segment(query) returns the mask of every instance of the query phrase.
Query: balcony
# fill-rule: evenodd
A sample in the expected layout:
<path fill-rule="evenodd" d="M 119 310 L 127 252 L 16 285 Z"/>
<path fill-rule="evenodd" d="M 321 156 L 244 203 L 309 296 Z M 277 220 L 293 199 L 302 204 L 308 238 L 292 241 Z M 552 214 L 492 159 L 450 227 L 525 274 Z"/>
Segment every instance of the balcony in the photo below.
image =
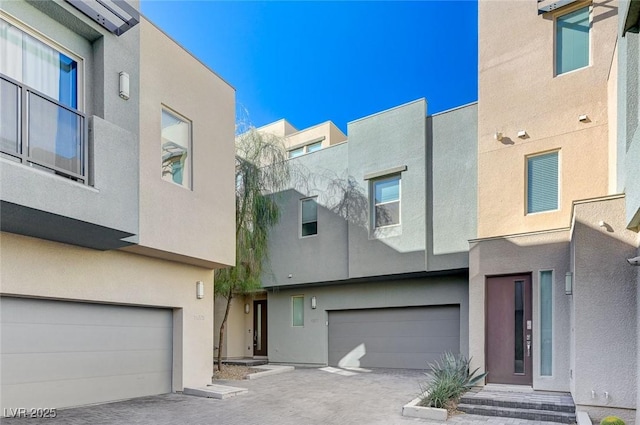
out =
<path fill-rule="evenodd" d="M 15 161 L 83 183 L 88 184 L 87 124 L 85 115 L 73 108 L 64 105 L 54 99 L 8 77 L 0 73 L 0 153 L 3 158 Z"/>

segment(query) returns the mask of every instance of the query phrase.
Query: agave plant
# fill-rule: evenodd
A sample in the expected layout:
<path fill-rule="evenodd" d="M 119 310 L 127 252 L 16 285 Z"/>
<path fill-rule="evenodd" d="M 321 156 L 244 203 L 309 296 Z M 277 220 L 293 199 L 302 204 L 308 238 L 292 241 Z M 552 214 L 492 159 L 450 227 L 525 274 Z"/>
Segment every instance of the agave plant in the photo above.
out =
<path fill-rule="evenodd" d="M 472 371 L 470 369 L 471 359 L 467 359 L 463 354 L 455 355 L 449 352 L 445 352 L 439 361 L 429 364 L 430 372 L 424 374 L 431 378 L 426 385 L 420 385 L 423 395 L 420 405 L 441 408 L 445 408 L 451 401 L 455 402 L 468 390 L 486 377 L 487 372 L 478 374 L 479 367 Z"/>

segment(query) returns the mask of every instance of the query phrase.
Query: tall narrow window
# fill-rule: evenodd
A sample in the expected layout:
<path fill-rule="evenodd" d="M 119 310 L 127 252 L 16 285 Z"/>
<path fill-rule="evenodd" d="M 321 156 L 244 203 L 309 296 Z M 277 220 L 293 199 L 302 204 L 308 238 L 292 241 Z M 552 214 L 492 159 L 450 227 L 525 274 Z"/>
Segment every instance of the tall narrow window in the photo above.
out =
<path fill-rule="evenodd" d="M 301 236 L 303 237 L 315 235 L 318 233 L 317 206 L 316 198 L 309 198 L 301 200 Z"/>
<path fill-rule="evenodd" d="M 514 344 L 515 342 L 514 351 L 514 372 L 517 374 L 525 374 L 525 358 L 524 360 L 525 352 L 525 341 L 524 336 L 525 332 L 524 313 L 524 281 L 519 280 L 515 281 L 514 318 L 515 327 L 514 328 Z"/>
<path fill-rule="evenodd" d="M 290 299 L 292 299 L 292 326 L 296 327 L 300 327 L 304 326 L 304 296 L 294 296 Z"/>
<path fill-rule="evenodd" d="M 161 146 L 162 164 L 162 178 L 166 180 L 191 189 L 191 160 L 190 156 L 191 134 L 191 123 L 185 119 L 163 108 L 162 113 L 162 142 Z"/>
<path fill-rule="evenodd" d="M 552 271 L 542 271 L 540 274 L 540 336 L 541 343 L 540 348 L 540 372 L 541 376 L 552 376 L 552 323 L 553 319 L 552 314 L 553 287 L 552 282 Z"/>
<path fill-rule="evenodd" d="M 400 224 L 400 175 L 373 181 L 373 194 L 374 200 L 373 217 L 374 227 L 377 228 Z"/>
<path fill-rule="evenodd" d="M 547 154 L 534 156 L 527 159 L 527 213 L 534 213 L 558 209 L 558 178 L 559 174 L 558 167 L 558 152 L 555 152 Z"/>
<path fill-rule="evenodd" d="M 561 74 L 584 67 L 589 66 L 589 8 L 588 6 L 557 18 L 556 25 L 556 74 Z"/>

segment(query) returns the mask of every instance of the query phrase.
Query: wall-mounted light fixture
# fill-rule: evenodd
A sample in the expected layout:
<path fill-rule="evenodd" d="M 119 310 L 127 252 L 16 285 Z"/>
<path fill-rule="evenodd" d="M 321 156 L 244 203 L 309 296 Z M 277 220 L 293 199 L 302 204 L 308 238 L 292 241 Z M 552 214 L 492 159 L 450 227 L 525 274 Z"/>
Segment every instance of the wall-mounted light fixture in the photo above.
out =
<path fill-rule="evenodd" d="M 129 99 L 130 95 L 130 85 L 129 74 L 123 71 L 119 73 L 119 95 L 122 99 L 127 100 Z"/>
<path fill-rule="evenodd" d="M 317 301 L 316 296 L 312 296 L 311 299 L 311 307 L 312 309 L 316 309 L 317 307 Z"/>
<path fill-rule="evenodd" d="M 245 314 L 249 314 L 250 312 L 250 305 L 249 303 L 245 303 L 244 308 L 244 310 Z"/>
<path fill-rule="evenodd" d="M 201 281 L 197 281 L 196 284 L 196 293 L 197 299 L 202 299 L 204 296 L 204 283 Z"/>
<path fill-rule="evenodd" d="M 578 118 L 580 122 L 588 122 L 589 120 L 588 116 L 586 114 L 582 114 L 581 116 L 580 114 Z"/>
<path fill-rule="evenodd" d="M 522 139 L 527 138 L 528 136 L 526 130 L 520 130 L 519 132 L 518 130 L 517 136 Z"/>
<path fill-rule="evenodd" d="M 573 277 L 573 276 L 572 272 L 567 272 L 565 276 L 565 294 L 568 295 L 572 295 Z"/>
<path fill-rule="evenodd" d="M 494 134 L 494 139 L 497 141 L 501 141 L 503 138 L 503 133 L 498 131 L 497 130 Z"/>

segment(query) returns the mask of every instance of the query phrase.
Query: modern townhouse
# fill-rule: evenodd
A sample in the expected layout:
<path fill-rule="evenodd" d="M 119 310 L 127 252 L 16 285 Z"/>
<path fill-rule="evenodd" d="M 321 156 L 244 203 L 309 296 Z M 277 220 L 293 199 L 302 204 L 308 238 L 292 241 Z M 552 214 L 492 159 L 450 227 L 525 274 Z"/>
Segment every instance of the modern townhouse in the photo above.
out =
<path fill-rule="evenodd" d="M 138 2 L 55 1 L 4 1 L 0 13 L 1 152 L 0 165 L 1 230 L 0 345 L 1 406 L 5 409 L 74 406 L 182 390 L 186 386 L 201 386 L 211 382 L 213 349 L 213 269 L 234 264 L 234 89 L 138 13 Z"/>
<path fill-rule="evenodd" d="M 299 131 L 283 120 L 258 130 L 285 137 L 295 175 L 288 190 L 276 195 L 281 208 L 281 218 L 270 234 L 268 271 L 262 276 L 266 294 L 237 300 L 232 310 L 226 358 L 268 355 L 269 362 L 348 367 L 425 368 L 445 351 L 468 353 L 468 241 L 476 235 L 476 127 L 477 107 L 475 103 L 428 117 L 425 100 L 419 100 L 348 123 L 348 139 L 330 122 Z"/>
<path fill-rule="evenodd" d="M 579 410 L 585 410 L 596 420 L 614 412 L 632 424 L 637 403 L 637 295 L 638 271 L 626 259 L 638 256 L 637 147 L 637 57 L 637 34 L 625 34 L 618 24 L 617 12 L 634 10 L 637 26 L 637 2 L 581 1 L 501 2 L 481 1 L 479 7 L 478 190 L 478 237 L 470 242 L 469 263 L 469 346 L 475 365 L 489 372 L 486 383 L 524 385 L 537 390 L 570 391 Z M 508 29 L 508 38 L 497 26 Z"/>

